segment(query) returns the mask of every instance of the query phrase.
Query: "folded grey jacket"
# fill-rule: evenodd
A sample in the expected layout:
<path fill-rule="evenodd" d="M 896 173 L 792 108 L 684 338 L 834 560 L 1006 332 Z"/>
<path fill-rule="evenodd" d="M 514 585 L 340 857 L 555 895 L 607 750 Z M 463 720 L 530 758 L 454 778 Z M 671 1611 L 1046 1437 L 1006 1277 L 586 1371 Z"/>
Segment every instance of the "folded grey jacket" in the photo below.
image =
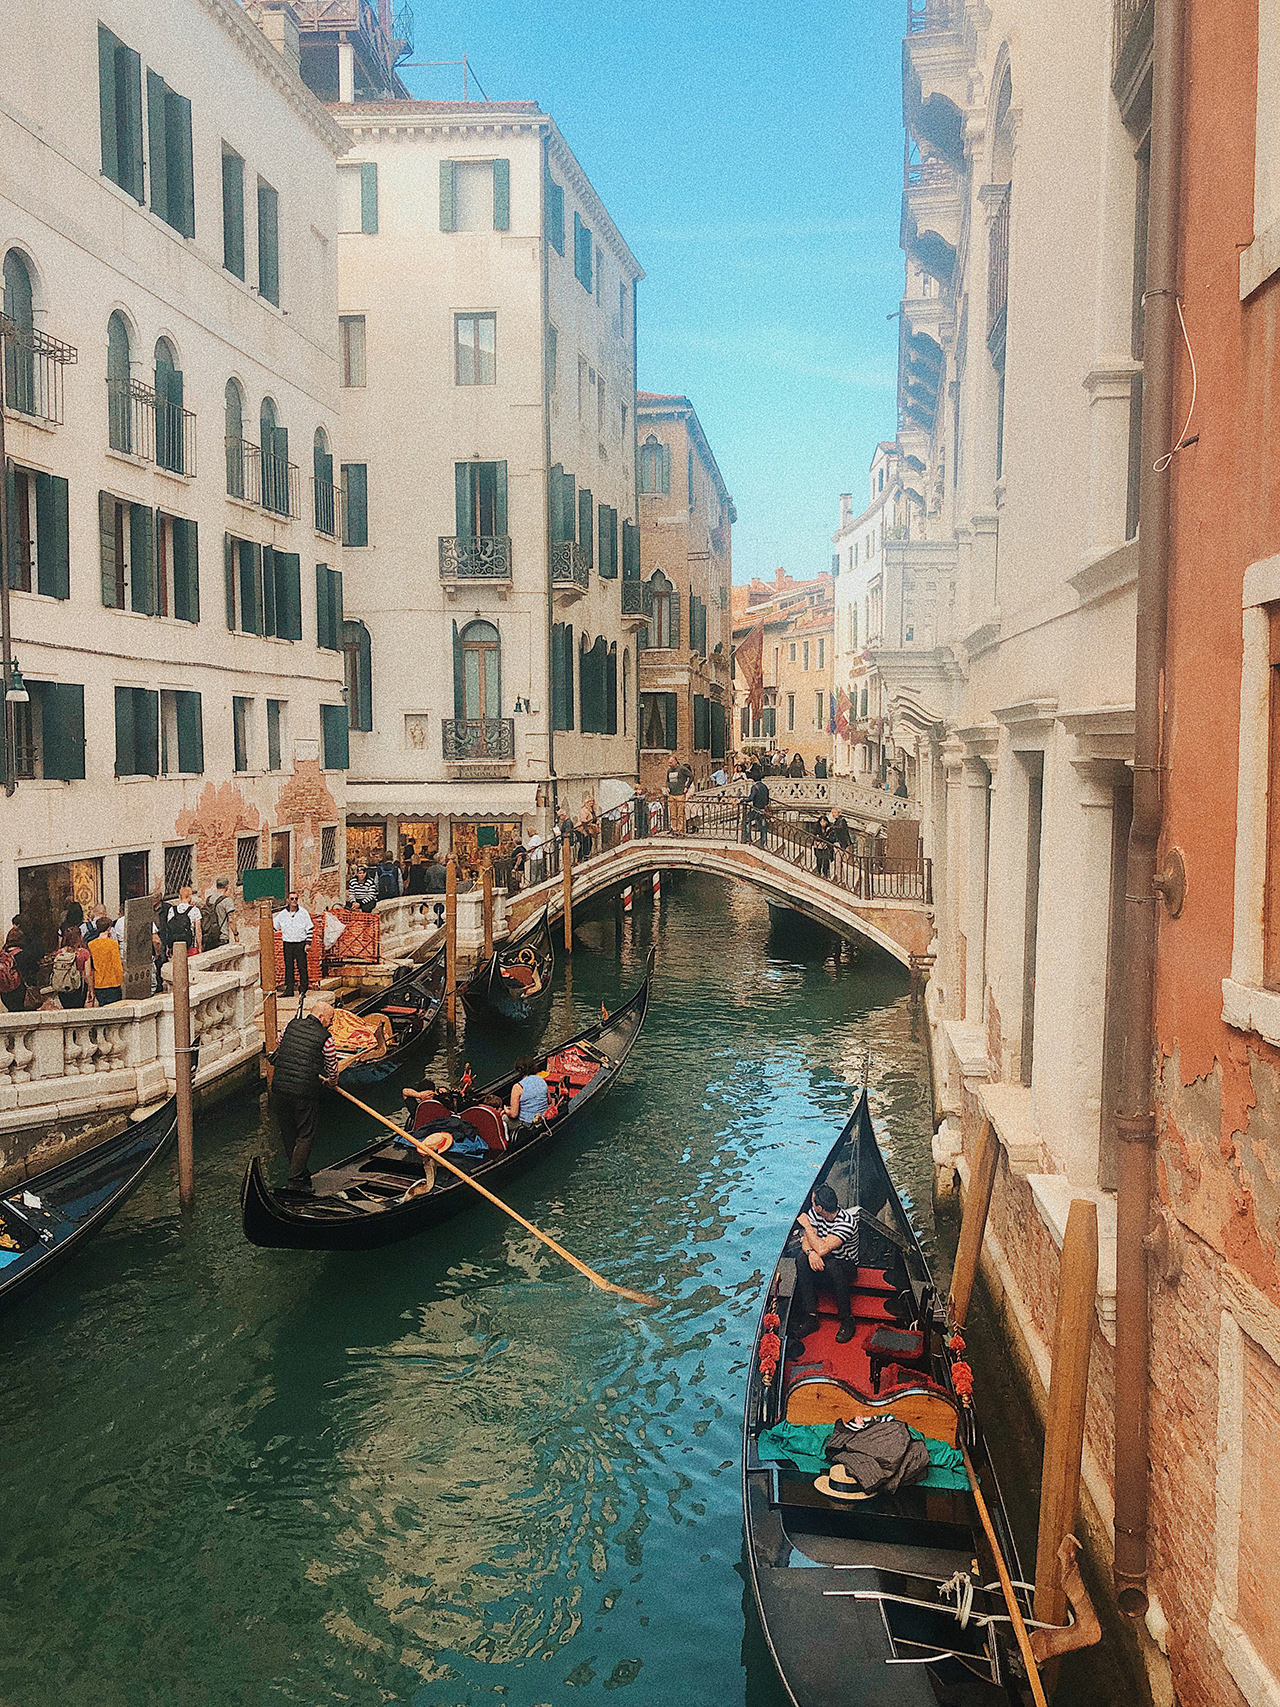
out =
<path fill-rule="evenodd" d="M 900 1487 L 918 1481 L 929 1472 L 930 1464 L 928 1451 L 923 1442 L 912 1437 L 906 1424 L 891 1415 L 860 1425 L 838 1421 L 824 1450 L 829 1463 L 839 1462 L 866 1493 L 894 1492 Z"/>

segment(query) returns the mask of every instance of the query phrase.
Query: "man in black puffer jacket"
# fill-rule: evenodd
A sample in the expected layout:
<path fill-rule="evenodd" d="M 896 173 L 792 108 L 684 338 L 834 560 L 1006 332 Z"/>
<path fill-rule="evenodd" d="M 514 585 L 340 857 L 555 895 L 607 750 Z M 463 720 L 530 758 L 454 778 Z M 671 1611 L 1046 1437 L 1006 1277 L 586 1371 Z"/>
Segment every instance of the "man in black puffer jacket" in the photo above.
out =
<path fill-rule="evenodd" d="M 287 1189 L 309 1193 L 312 1183 L 308 1163 L 314 1138 L 319 1095 L 322 1083 L 332 1083 L 337 1073 L 337 1053 L 330 1034 L 335 1015 L 332 1005 L 321 1001 L 309 1014 L 296 1016 L 286 1027 L 275 1050 L 267 1056 L 273 1067 L 271 1100 L 289 1169 Z"/>

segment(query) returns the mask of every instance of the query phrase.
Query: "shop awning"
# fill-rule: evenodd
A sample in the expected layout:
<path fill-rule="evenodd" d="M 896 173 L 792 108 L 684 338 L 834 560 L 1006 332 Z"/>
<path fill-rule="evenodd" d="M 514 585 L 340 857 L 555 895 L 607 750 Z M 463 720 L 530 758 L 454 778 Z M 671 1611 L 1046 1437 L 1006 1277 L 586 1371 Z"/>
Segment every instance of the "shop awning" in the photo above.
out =
<path fill-rule="evenodd" d="M 347 817 L 397 817 L 417 821 L 435 816 L 514 820 L 537 812 L 538 784 L 492 780 L 432 782 L 348 781 L 346 791 Z"/>

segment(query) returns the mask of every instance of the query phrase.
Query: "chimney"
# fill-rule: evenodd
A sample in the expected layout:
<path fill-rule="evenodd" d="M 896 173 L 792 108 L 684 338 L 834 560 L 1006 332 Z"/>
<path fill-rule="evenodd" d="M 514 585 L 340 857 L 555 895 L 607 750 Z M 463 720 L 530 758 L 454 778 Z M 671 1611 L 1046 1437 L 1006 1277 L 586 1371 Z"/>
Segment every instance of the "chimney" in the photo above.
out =
<path fill-rule="evenodd" d="M 853 518 L 852 495 L 844 492 L 840 497 L 840 520 L 842 528 L 851 524 Z"/>
<path fill-rule="evenodd" d="M 300 35 L 299 22 L 290 0 L 253 0 L 248 9 L 251 17 L 266 38 L 296 72 L 300 73 Z"/>

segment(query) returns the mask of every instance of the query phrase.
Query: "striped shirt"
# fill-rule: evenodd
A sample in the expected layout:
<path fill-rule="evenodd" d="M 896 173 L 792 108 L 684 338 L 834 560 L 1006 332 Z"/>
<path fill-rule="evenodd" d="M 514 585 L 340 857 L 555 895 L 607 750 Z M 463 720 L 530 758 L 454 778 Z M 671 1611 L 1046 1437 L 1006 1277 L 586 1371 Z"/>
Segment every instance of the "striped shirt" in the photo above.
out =
<path fill-rule="evenodd" d="M 376 880 L 367 876 L 363 881 L 353 876 L 348 883 L 347 897 L 349 906 L 366 908 L 378 899 L 378 888 Z"/>
<path fill-rule="evenodd" d="M 823 1240 L 835 1236 L 842 1242 L 830 1254 L 842 1259 L 857 1261 L 858 1232 L 856 1217 L 851 1210 L 841 1209 L 829 1216 L 812 1206 L 805 1213 L 816 1236 Z"/>

